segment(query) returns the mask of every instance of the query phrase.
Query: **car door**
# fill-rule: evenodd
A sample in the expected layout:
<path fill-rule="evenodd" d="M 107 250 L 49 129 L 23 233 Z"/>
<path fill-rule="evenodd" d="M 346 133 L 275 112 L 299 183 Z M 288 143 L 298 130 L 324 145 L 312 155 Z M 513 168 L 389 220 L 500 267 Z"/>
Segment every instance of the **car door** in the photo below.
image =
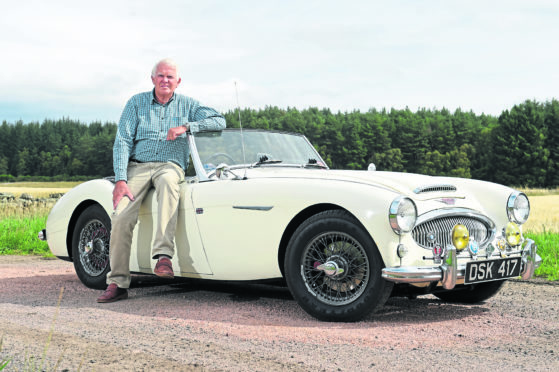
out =
<path fill-rule="evenodd" d="M 285 228 L 291 217 L 291 213 L 282 207 L 282 202 L 273 196 L 279 194 L 273 186 L 266 184 L 266 179 L 245 179 L 243 180 L 220 180 L 200 183 L 193 187 L 193 203 L 196 213 L 196 220 L 200 231 L 202 242 L 213 272 L 217 279 L 234 280 L 250 280 L 281 277 L 278 263 L 278 246 Z"/>

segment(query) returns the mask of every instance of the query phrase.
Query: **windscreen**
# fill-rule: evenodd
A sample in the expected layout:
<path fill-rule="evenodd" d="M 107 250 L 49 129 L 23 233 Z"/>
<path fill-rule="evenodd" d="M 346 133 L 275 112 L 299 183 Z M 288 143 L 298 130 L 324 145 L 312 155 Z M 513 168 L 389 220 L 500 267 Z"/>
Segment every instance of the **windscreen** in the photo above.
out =
<path fill-rule="evenodd" d="M 243 130 L 241 135 L 241 130 L 228 129 L 218 132 L 199 132 L 194 135 L 197 151 L 204 168 L 208 172 L 214 169 L 218 164 L 225 163 L 230 166 L 247 165 L 265 161 L 280 166 L 302 166 L 306 164 L 315 162 L 323 164 L 322 160 L 312 145 L 301 135 L 288 133 L 254 130 Z"/>

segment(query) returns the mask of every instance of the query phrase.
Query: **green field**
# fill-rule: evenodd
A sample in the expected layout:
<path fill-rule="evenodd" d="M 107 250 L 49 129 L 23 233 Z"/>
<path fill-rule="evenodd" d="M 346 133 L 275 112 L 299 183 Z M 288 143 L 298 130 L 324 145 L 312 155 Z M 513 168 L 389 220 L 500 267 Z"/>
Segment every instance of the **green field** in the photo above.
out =
<path fill-rule="evenodd" d="M 537 252 L 542 259 L 542 264 L 536 271 L 536 276 L 547 278 L 549 280 L 559 280 L 559 234 L 550 232 L 542 233 L 528 233 L 525 234 L 527 238 L 533 239 L 535 241 L 538 248 Z"/>
<path fill-rule="evenodd" d="M 538 247 L 538 254 L 542 257 L 543 263 L 536 272 L 536 276 L 544 277 L 550 280 L 559 280 L 559 194 L 540 193 L 541 196 L 530 196 L 532 211 L 529 221 L 524 227 L 525 236 L 535 241 Z M 46 242 L 38 240 L 37 233 L 45 227 L 49 209 L 44 207 L 30 208 L 23 210 L 2 207 L 0 211 L 0 255 L 35 255 L 52 256 Z M 38 187 L 33 184 L 33 188 Z"/>
<path fill-rule="evenodd" d="M 46 225 L 47 213 L 31 216 L 11 216 L 0 219 L 0 255 L 33 255 L 52 256 L 48 247 L 47 243 L 38 239 L 38 232 L 42 230 Z"/>

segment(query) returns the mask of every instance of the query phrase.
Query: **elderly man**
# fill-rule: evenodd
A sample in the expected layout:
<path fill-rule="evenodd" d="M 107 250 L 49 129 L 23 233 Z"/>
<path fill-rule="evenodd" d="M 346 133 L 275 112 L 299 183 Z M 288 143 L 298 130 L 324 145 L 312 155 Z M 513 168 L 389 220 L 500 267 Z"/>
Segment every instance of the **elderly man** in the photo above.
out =
<path fill-rule="evenodd" d="M 184 179 L 190 152 L 185 133 L 207 130 L 219 130 L 225 128 L 225 118 L 213 109 L 203 106 L 194 99 L 174 93 L 181 81 L 177 65 L 171 60 L 165 59 L 158 62 L 153 68 L 151 78 L 154 85 L 154 90 L 135 95 L 127 102 L 120 119 L 113 149 L 114 170 L 116 182 L 113 193 L 113 212 L 110 246 L 110 262 L 111 270 L 107 276 L 108 289 L 96 300 L 103 303 L 112 302 L 127 298 L 130 281 L 129 261 L 133 230 L 136 224 L 141 203 L 151 187 L 155 187 L 158 205 L 158 218 L 152 250 L 152 258 L 158 260 L 153 273 L 159 276 L 170 278 L 174 277 L 171 259 L 174 253 L 174 237 L 176 228 L 179 199 L 179 185 Z"/>

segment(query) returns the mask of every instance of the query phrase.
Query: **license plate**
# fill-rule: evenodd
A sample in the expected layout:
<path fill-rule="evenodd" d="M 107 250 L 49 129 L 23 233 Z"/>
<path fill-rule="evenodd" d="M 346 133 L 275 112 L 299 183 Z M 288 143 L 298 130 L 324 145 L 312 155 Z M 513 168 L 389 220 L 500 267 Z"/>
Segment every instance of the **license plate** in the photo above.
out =
<path fill-rule="evenodd" d="M 515 257 L 513 258 L 508 258 L 493 260 L 468 262 L 466 265 L 465 280 L 465 284 L 470 284 L 491 281 L 520 276 L 521 262 L 521 257 Z"/>

